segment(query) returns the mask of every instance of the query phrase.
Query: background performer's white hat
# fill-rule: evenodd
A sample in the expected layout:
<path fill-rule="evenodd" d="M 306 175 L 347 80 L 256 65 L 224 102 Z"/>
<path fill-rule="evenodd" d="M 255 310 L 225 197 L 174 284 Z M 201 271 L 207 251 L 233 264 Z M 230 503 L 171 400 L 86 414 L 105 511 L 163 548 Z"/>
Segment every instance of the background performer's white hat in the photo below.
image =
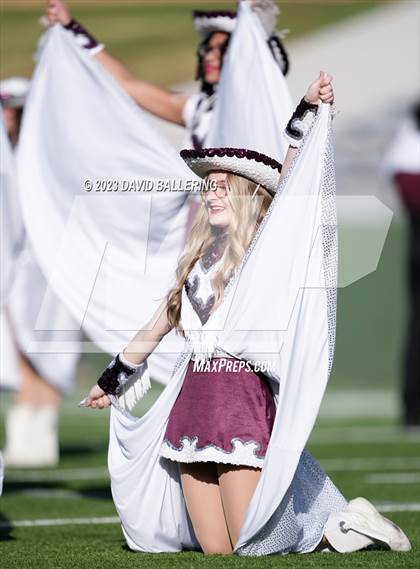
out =
<path fill-rule="evenodd" d="M 23 107 L 29 90 L 30 82 L 29 80 L 23 77 L 13 77 L 0 81 L 0 101 L 2 106 L 18 108 Z"/>
<path fill-rule="evenodd" d="M 210 11 L 194 10 L 193 13 L 194 24 L 196 30 L 203 40 L 207 38 L 212 32 L 221 32 L 232 33 L 236 25 L 237 14 L 233 11 Z"/>

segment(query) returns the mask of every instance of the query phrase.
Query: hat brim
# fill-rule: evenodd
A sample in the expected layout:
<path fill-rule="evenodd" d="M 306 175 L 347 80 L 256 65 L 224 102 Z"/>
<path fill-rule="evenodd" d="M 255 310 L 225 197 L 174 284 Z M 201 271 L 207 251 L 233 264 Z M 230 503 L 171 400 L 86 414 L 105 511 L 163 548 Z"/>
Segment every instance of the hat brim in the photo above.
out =
<path fill-rule="evenodd" d="M 211 172 L 220 170 L 242 176 L 266 188 L 270 193 L 275 194 L 279 184 L 281 168 L 281 164 L 265 155 L 250 150 L 225 148 L 227 149 L 218 149 L 186 150 L 181 151 L 181 156 L 192 171 L 200 177 L 204 178 Z"/>
<path fill-rule="evenodd" d="M 219 32 L 232 33 L 236 25 L 237 17 L 236 12 L 226 11 L 201 11 L 197 10 L 193 12 L 194 25 L 197 32 L 204 40 L 213 32 Z"/>

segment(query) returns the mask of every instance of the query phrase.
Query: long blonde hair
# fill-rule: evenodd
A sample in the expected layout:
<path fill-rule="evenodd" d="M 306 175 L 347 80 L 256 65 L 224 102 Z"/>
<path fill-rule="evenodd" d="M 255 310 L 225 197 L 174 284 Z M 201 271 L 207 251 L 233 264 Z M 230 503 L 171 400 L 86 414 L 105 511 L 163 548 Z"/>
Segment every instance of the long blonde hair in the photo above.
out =
<path fill-rule="evenodd" d="M 221 266 L 212 278 L 211 282 L 215 295 L 214 311 L 222 301 L 226 282 L 241 262 L 245 254 L 259 224 L 267 211 L 273 197 L 263 185 L 257 188 L 257 184 L 241 176 L 227 172 L 226 183 L 228 191 L 228 197 L 232 210 L 230 222 L 226 229 L 227 237 L 227 243 L 222 258 Z M 167 315 L 169 324 L 183 334 L 180 323 L 182 290 L 188 275 L 196 262 L 216 239 L 220 229 L 215 229 L 209 222 L 208 212 L 203 201 L 190 232 L 184 251 L 179 261 L 176 273 L 176 283 L 167 296 Z"/>

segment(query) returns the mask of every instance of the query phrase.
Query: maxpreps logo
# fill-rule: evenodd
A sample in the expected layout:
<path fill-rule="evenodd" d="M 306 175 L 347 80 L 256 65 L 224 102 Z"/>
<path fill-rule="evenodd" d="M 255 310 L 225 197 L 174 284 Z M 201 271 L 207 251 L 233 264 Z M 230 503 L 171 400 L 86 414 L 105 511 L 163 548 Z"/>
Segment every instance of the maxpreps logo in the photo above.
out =
<path fill-rule="evenodd" d="M 230 372 L 252 371 L 255 372 L 270 372 L 274 370 L 274 362 L 266 361 L 256 361 L 252 364 L 247 361 L 237 359 L 233 360 L 227 358 L 221 357 L 206 361 L 198 360 L 194 360 L 193 371 L 196 372 L 204 372 L 219 373 L 223 371 Z"/>

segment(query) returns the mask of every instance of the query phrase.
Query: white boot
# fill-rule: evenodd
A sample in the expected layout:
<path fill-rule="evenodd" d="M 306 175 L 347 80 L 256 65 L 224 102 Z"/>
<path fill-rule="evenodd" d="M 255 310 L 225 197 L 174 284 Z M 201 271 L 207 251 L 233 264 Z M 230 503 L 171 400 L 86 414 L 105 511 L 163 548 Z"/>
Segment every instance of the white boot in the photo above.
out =
<path fill-rule="evenodd" d="M 20 466 L 22 462 L 25 462 L 27 458 L 27 453 L 30 447 L 28 434 L 33 427 L 32 422 L 32 407 L 27 404 L 15 404 L 8 409 L 6 415 L 5 427 L 6 445 L 3 452 L 6 466 Z"/>
<path fill-rule="evenodd" d="M 37 433 L 37 438 L 33 442 L 34 447 L 33 462 L 38 464 L 38 466 L 56 466 L 59 462 L 59 451 L 58 428 L 58 407 L 50 405 L 36 407 L 35 420 L 35 429 Z"/>
<path fill-rule="evenodd" d="M 17 467 L 36 467 L 57 465 L 59 458 L 59 450 L 57 426 L 58 420 L 58 408 L 54 406 L 36 406 L 28 404 L 17 404 L 8 409 L 6 420 L 6 446 L 4 450 L 4 458 L 6 466 Z"/>
<path fill-rule="evenodd" d="M 411 547 L 409 540 L 402 530 L 394 523 L 380 514 L 376 508 L 366 499 L 360 497 L 350 501 L 346 509 L 341 512 L 330 514 L 324 529 L 324 535 L 333 548 L 340 553 L 353 552 L 367 547 L 373 544 L 380 545 L 395 551 L 409 551 Z"/>

